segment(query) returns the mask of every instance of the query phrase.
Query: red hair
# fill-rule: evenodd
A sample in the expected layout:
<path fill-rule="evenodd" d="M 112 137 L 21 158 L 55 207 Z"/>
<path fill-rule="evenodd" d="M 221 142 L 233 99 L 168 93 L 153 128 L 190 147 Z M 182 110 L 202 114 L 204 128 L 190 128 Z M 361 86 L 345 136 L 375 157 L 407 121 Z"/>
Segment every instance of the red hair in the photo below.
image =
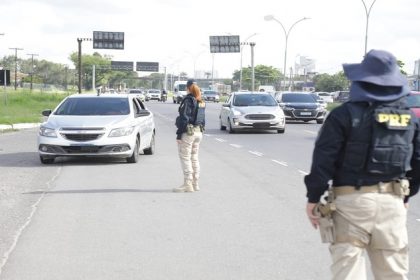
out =
<path fill-rule="evenodd" d="M 194 96 L 196 100 L 200 102 L 201 101 L 202 101 L 201 95 L 201 91 L 199 87 L 196 84 L 192 84 L 192 85 L 188 87 L 189 92 Z"/>

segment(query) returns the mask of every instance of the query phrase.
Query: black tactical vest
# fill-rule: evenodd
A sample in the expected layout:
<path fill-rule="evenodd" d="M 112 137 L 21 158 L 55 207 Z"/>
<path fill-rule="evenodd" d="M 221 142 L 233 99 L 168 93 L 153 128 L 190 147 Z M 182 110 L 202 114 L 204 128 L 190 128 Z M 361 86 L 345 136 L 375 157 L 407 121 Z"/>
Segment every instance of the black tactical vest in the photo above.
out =
<path fill-rule="evenodd" d="M 352 126 L 345 145 L 344 156 L 340 170 L 341 176 L 345 174 L 358 174 L 361 184 L 365 181 L 369 181 L 369 178 L 382 178 L 385 180 L 402 177 L 410 168 L 410 162 L 413 150 L 413 145 L 412 143 L 415 131 L 414 115 L 411 110 L 398 100 L 391 103 L 380 103 L 372 105 L 366 102 L 349 102 L 345 104 L 351 116 Z"/>

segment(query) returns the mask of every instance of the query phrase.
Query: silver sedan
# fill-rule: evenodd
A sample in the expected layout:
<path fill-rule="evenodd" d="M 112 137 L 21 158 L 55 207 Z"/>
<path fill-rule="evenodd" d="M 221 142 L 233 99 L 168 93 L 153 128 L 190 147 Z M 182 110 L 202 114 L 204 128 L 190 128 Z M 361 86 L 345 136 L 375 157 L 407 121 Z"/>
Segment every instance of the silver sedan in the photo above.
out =
<path fill-rule="evenodd" d="M 42 111 L 43 115 L 48 117 L 47 121 L 41 124 L 38 137 L 38 150 L 41 162 L 45 164 L 54 162 L 55 158 L 61 156 L 96 156 L 125 158 L 128 163 L 134 163 L 138 161 L 139 153 L 153 154 L 155 147 L 155 126 L 152 112 L 147 109 L 139 98 L 131 94 L 125 95 L 105 94 L 101 95 L 87 94 L 77 94 L 65 98 L 54 111 L 50 110 Z"/>
<path fill-rule="evenodd" d="M 267 93 L 255 92 L 234 92 L 222 106 L 220 114 L 220 129 L 225 131 L 227 127 L 230 133 L 233 133 L 239 130 L 259 129 L 260 130 L 275 130 L 279 133 L 285 133 L 285 118 L 283 110 L 279 106 L 274 97 Z"/>

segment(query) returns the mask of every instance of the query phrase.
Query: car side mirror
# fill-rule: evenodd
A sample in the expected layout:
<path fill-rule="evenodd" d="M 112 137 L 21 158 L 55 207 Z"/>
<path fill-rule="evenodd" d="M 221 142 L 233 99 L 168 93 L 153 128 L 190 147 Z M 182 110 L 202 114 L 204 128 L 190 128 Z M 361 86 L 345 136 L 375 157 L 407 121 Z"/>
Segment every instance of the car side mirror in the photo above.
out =
<path fill-rule="evenodd" d="M 148 110 L 139 110 L 141 111 L 137 112 L 136 116 L 141 117 L 148 116 L 152 113 Z"/>
<path fill-rule="evenodd" d="M 229 103 L 225 103 L 221 105 L 224 107 L 230 107 L 230 104 Z"/>
<path fill-rule="evenodd" d="M 48 117 L 52 112 L 52 110 L 50 109 L 46 109 L 48 110 L 43 110 L 42 113 L 42 115 Z"/>

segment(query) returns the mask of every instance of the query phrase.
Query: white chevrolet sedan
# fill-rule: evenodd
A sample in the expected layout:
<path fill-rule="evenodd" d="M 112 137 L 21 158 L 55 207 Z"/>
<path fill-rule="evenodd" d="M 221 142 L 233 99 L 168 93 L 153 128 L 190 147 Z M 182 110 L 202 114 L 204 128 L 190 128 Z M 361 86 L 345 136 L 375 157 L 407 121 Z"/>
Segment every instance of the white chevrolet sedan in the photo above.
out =
<path fill-rule="evenodd" d="M 77 94 L 66 97 L 54 110 L 46 110 L 41 113 L 49 118 L 40 127 L 38 137 L 38 150 L 41 162 L 45 164 L 54 162 L 56 157 L 67 156 L 93 156 L 125 158 L 128 163 L 134 163 L 138 161 L 139 153 L 153 154 L 155 149 L 155 126 L 152 112 L 147 109 L 139 98 L 130 94 L 104 94 L 100 95 L 94 94 Z"/>
<path fill-rule="evenodd" d="M 252 129 L 265 130 L 275 130 L 279 133 L 285 133 L 285 118 L 284 113 L 273 96 L 268 93 L 256 92 L 234 92 L 222 106 L 220 114 L 220 129 L 225 131 L 228 127 L 230 134 L 240 130 L 248 130 Z"/>

